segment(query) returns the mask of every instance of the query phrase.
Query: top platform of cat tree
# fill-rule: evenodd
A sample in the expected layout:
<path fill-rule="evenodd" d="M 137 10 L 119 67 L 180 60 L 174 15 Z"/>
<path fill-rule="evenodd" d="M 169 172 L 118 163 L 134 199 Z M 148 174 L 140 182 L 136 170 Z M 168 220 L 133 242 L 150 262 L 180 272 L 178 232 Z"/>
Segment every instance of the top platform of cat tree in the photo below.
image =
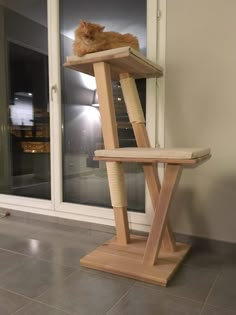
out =
<path fill-rule="evenodd" d="M 128 73 L 132 75 L 135 79 L 143 78 L 147 78 L 160 77 L 163 75 L 163 69 L 159 66 L 149 60 L 143 55 L 137 51 L 129 47 L 123 47 L 119 48 L 108 50 L 87 54 L 83 57 L 71 56 L 67 57 L 66 62 L 64 65 L 66 67 L 78 71 L 94 76 L 93 63 L 100 62 L 105 62 L 110 64 L 111 68 L 111 76 L 113 80 L 119 80 L 119 75 L 122 73 Z"/>

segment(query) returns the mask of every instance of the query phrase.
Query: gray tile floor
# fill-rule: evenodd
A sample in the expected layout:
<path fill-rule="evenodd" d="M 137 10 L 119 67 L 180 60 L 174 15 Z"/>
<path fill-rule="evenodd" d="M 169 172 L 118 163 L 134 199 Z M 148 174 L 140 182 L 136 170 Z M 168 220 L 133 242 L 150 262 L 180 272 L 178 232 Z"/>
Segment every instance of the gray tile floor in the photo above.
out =
<path fill-rule="evenodd" d="M 236 251 L 211 251 L 201 248 L 194 248 L 168 287 L 164 288 L 80 267 L 79 262 L 80 258 L 111 237 L 110 233 L 88 229 L 17 217 L 14 216 L 0 220 L 0 315 L 86 315 L 115 315 L 119 314 L 128 315 L 133 314 L 182 315 L 236 315 Z"/>

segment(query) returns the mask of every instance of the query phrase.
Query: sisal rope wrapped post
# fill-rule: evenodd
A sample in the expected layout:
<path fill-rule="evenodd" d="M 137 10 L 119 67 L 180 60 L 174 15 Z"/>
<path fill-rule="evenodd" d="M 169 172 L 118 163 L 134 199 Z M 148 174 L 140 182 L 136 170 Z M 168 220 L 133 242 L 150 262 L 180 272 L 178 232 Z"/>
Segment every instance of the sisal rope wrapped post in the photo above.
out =
<path fill-rule="evenodd" d="M 134 79 L 130 77 L 126 78 L 122 78 L 120 81 L 121 86 L 127 110 L 130 122 L 133 123 L 145 123 L 145 119 L 142 108 L 140 100 Z"/>
<path fill-rule="evenodd" d="M 106 162 L 106 164 L 108 179 L 110 192 L 111 202 L 113 207 L 127 207 L 127 202 L 125 189 L 124 180 L 124 174 L 122 165 L 118 162 Z"/>

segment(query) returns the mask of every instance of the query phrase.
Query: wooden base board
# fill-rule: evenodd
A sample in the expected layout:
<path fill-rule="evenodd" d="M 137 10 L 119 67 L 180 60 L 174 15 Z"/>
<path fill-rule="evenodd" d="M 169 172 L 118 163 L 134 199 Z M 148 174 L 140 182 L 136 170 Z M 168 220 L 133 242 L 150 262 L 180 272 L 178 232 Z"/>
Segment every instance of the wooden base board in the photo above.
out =
<path fill-rule="evenodd" d="M 191 247 L 189 244 L 177 243 L 175 252 L 166 252 L 162 250 L 160 252 L 157 265 L 153 266 L 147 266 L 143 264 L 143 257 L 146 245 L 147 237 L 131 235 L 131 243 L 127 245 L 121 245 L 117 244 L 116 239 L 113 239 L 108 241 L 84 257 L 80 261 L 81 265 L 85 267 L 102 271 L 150 283 L 162 286 L 166 286 L 168 282 L 174 274 Z"/>

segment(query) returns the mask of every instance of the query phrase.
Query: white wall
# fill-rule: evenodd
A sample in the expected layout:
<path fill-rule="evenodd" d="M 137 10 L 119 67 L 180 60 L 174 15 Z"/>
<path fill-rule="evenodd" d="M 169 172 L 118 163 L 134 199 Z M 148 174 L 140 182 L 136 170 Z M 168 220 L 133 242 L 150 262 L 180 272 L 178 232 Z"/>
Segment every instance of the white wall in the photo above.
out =
<path fill-rule="evenodd" d="M 235 14 L 236 10 L 236 0 L 167 0 L 166 84 L 165 141 L 166 146 L 211 147 L 213 156 L 207 163 L 193 170 L 189 169 L 183 172 L 180 188 L 175 197 L 174 202 L 176 206 L 172 214 L 172 220 L 175 231 L 215 239 L 236 242 L 236 147 L 234 139 L 236 132 L 236 95 L 235 91 L 236 77 L 236 42 L 235 38 L 236 22 Z"/>

